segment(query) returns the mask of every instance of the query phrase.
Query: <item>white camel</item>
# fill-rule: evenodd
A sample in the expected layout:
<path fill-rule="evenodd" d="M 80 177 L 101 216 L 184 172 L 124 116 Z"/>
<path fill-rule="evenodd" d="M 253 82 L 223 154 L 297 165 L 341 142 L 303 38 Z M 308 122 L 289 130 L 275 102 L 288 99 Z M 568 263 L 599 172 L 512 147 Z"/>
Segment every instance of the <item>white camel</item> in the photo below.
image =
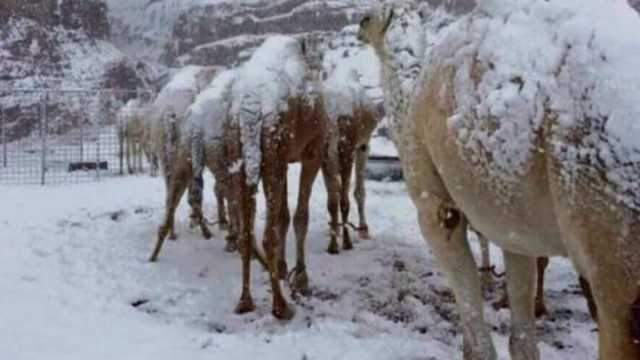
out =
<path fill-rule="evenodd" d="M 600 360 L 634 360 L 640 359 L 640 193 L 639 95 L 636 90 L 640 77 L 633 69 L 640 68 L 640 58 L 632 56 L 640 46 L 640 39 L 629 34 L 640 29 L 640 20 L 625 1 L 590 0 L 555 2 L 539 0 L 484 0 L 470 13 L 430 33 L 427 52 L 410 54 L 396 41 L 407 35 L 412 9 L 409 1 L 381 6 L 361 20 L 360 36 L 370 42 L 383 62 L 384 85 L 394 111 L 394 138 L 402 161 L 410 195 L 418 211 L 421 230 L 442 267 L 455 294 L 463 332 L 465 359 L 496 359 L 496 354 L 483 314 L 480 280 L 466 237 L 467 221 L 504 250 L 508 290 L 512 312 L 509 348 L 512 359 L 538 359 L 534 311 L 536 257 L 561 255 L 570 257 L 577 271 L 591 283 L 598 310 Z M 406 58 L 426 59 L 425 68 L 414 92 L 402 90 L 402 73 Z"/>

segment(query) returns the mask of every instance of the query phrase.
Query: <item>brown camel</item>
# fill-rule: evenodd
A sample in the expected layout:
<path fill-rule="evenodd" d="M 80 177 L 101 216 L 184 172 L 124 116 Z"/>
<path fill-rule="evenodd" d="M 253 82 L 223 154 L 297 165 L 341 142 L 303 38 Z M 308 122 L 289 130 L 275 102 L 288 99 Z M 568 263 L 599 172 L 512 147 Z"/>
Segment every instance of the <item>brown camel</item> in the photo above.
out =
<path fill-rule="evenodd" d="M 637 134 L 627 113 L 622 114 L 606 100 L 616 96 L 616 104 L 637 111 L 624 86 L 629 80 L 629 72 L 614 67 L 620 63 L 610 44 L 628 49 L 625 65 L 631 48 L 638 46 L 630 37 L 602 38 L 595 35 L 607 32 L 609 23 L 591 22 L 594 8 L 602 18 L 616 18 L 616 24 L 640 28 L 638 16 L 622 2 L 608 8 L 588 1 L 584 7 L 563 7 L 553 2 L 532 2 L 526 11 L 521 3 L 506 1 L 502 8 L 491 1 L 480 3 L 475 11 L 439 29 L 426 56 L 427 66 L 404 116 L 394 118 L 394 137 L 402 161 L 409 192 L 418 211 L 421 229 L 453 289 L 461 318 L 465 359 L 496 359 L 496 353 L 483 317 L 481 289 L 476 266 L 466 238 L 467 222 L 504 250 L 511 315 L 510 355 L 514 360 L 539 359 L 534 318 L 537 257 L 561 255 L 570 257 L 577 271 L 591 284 L 598 314 L 600 360 L 636 360 L 640 358 L 640 223 L 640 191 L 636 182 L 640 172 L 637 145 L 629 134 Z M 394 6 L 382 6 L 363 19 L 359 34 L 370 42 L 382 60 L 386 92 L 395 104 L 403 96 L 398 72 L 403 69 L 388 36 L 402 32 L 408 1 Z M 526 68 L 541 52 L 557 51 L 558 62 Z M 513 21 L 518 21 L 518 29 L 537 41 L 500 37 Z M 545 10 L 557 24 L 546 24 L 542 32 L 533 10 Z M 510 127 L 519 125 L 516 142 L 504 136 Z M 599 82 L 598 74 L 606 74 L 608 82 Z M 519 63 L 505 55 L 520 54 Z M 509 104 L 501 103 L 513 89 Z M 499 72 L 512 65 L 508 75 Z M 594 26 L 582 30 L 576 24 Z M 494 106 L 486 112 L 487 100 Z M 506 48 L 513 52 L 497 52 Z"/>
<path fill-rule="evenodd" d="M 351 178 L 355 163 L 356 186 L 354 191 L 359 217 L 359 226 L 355 228 L 363 239 L 369 239 L 369 228 L 366 220 L 365 207 L 366 190 L 365 185 L 365 170 L 369 152 L 369 142 L 381 116 L 377 112 L 376 107 L 366 94 L 364 88 L 359 82 L 358 74 L 353 70 L 344 75 L 338 70 L 323 83 L 323 95 L 330 121 L 335 122 L 338 128 L 338 147 L 340 179 L 340 204 L 343 230 L 342 235 L 344 249 L 348 250 L 354 248 L 348 231 L 350 206 L 349 190 L 351 185 Z M 332 241 L 329 245 L 328 252 L 336 255 L 339 251 L 337 242 Z"/>
<path fill-rule="evenodd" d="M 174 222 L 175 212 L 186 187 L 181 189 L 181 185 L 185 180 L 188 186 L 193 186 L 189 202 L 192 208 L 192 218 L 201 229 L 204 237 L 208 239 L 212 236 L 202 213 L 201 201 L 198 197 L 198 183 L 194 180 L 195 176 L 192 172 L 190 159 L 191 149 L 184 146 L 181 141 L 184 131 L 184 114 L 199 92 L 209 83 L 220 68 L 188 66 L 176 74 L 154 101 L 149 112 L 148 128 L 145 130 L 150 133 L 153 140 L 151 147 L 152 153 L 158 157 L 163 171 L 163 176 L 167 190 L 165 214 L 163 222 L 159 229 L 157 242 L 149 261 L 157 261 L 165 237 L 169 234 L 171 239 L 175 239 Z M 219 208 L 218 213 L 223 213 L 223 209 Z"/>
<path fill-rule="evenodd" d="M 286 263 L 283 258 L 286 233 L 289 223 L 289 215 L 287 203 L 287 167 L 290 162 L 301 162 L 302 166 L 298 204 L 293 220 L 296 237 L 297 258 L 292 285 L 293 291 L 308 292 L 308 284 L 305 259 L 305 241 L 309 218 L 309 201 L 313 183 L 321 167 L 325 167 L 328 180 L 331 184 L 329 208 L 332 219 L 332 243 L 338 231 L 338 184 L 336 156 L 325 156 L 325 151 L 337 151 L 337 144 L 327 146 L 327 142 L 337 138 L 328 119 L 318 89 L 310 92 L 309 88 L 317 88 L 304 58 L 304 45 L 290 37 L 276 36 L 266 40 L 249 61 L 240 67 L 232 91 L 233 102 L 231 106 L 232 120 L 225 128 L 226 157 L 231 164 L 230 208 L 232 213 L 238 214 L 240 251 L 242 256 L 243 291 L 235 312 L 244 313 L 255 309 L 250 290 L 250 245 L 252 241 L 256 207 L 255 198 L 259 181 L 262 180 L 267 206 L 265 232 L 263 242 L 273 294 L 273 315 L 280 319 L 291 319 L 294 314 L 285 300 L 279 281 L 286 276 Z"/>

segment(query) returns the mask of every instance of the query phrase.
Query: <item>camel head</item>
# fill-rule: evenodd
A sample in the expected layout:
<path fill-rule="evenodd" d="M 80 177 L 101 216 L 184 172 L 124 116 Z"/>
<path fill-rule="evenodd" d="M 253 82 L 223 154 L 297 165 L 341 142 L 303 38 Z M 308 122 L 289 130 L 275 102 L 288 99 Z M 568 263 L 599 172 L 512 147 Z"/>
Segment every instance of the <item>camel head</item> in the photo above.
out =
<path fill-rule="evenodd" d="M 402 32 L 413 31 L 423 31 L 420 29 L 411 29 L 417 26 L 421 28 L 424 16 L 416 3 L 410 0 L 398 1 L 390 0 L 392 1 L 385 1 L 367 13 L 360 22 L 360 27 L 358 33 L 358 39 L 364 43 L 372 45 L 377 52 L 381 52 L 385 50 L 385 44 L 388 40 L 388 35 L 395 28 L 402 27 Z"/>

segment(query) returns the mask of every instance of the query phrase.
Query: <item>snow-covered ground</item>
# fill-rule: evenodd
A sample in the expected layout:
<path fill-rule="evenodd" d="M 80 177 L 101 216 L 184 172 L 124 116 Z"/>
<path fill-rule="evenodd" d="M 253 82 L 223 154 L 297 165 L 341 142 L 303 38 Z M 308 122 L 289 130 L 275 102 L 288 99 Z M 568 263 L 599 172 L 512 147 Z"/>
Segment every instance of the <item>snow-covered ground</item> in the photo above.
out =
<path fill-rule="evenodd" d="M 226 254 L 221 231 L 209 242 L 188 228 L 188 206 L 180 206 L 177 227 L 179 241 L 167 243 L 158 264 L 146 262 L 162 212 L 164 190 L 161 180 L 140 176 L 65 187 L 0 187 L 0 231 L 3 247 L 0 256 L 0 345 L 3 359 L 21 360 L 46 359 L 246 359 L 259 356 L 263 359 L 439 359 L 461 359 L 461 340 L 453 298 L 420 235 L 413 208 L 400 183 L 368 183 L 368 212 L 373 239 L 358 241 L 354 250 L 333 257 L 325 252 L 328 240 L 324 185 L 318 178 L 312 202 L 310 232 L 308 242 L 308 268 L 314 295 L 292 301 L 297 312 L 294 320 L 286 324 L 271 317 L 267 277 L 254 262 L 253 293 L 258 311 L 242 317 L 231 312 L 240 293 L 240 261 L 237 254 Z M 542 359 L 595 359 L 596 333 L 578 289 L 576 278 L 566 260 L 554 260 L 548 272 L 547 299 L 551 314 L 539 323 Z M 507 359 L 508 310 L 494 311 L 487 301 L 486 311 L 502 359 Z M 291 208 L 296 197 L 298 166 L 292 166 L 289 177 Z M 214 218 L 212 191 L 208 191 L 205 208 L 208 218 Z M 290 232 L 288 247 L 289 265 L 294 265 L 294 240 Z M 263 227 L 264 203 L 261 195 L 257 226 Z"/>

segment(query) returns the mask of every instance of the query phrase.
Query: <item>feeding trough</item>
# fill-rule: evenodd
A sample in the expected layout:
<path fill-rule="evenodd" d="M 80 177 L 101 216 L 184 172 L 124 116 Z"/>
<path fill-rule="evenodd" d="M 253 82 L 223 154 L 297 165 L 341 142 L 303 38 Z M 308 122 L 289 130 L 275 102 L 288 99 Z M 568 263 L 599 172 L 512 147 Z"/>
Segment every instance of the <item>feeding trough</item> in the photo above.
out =
<path fill-rule="evenodd" d="M 379 181 L 403 181 L 403 176 L 402 167 L 399 159 L 397 156 L 381 155 L 371 155 L 368 159 L 366 170 L 366 178 L 370 180 Z"/>
<path fill-rule="evenodd" d="M 68 172 L 80 171 L 101 170 L 108 170 L 108 162 L 104 161 L 98 162 L 77 162 L 69 163 Z"/>
<path fill-rule="evenodd" d="M 365 175 L 367 179 L 377 181 L 403 181 L 403 176 L 402 167 L 394 145 L 388 137 L 379 135 L 373 137 L 369 144 L 371 150 L 371 154 L 368 158 Z"/>

